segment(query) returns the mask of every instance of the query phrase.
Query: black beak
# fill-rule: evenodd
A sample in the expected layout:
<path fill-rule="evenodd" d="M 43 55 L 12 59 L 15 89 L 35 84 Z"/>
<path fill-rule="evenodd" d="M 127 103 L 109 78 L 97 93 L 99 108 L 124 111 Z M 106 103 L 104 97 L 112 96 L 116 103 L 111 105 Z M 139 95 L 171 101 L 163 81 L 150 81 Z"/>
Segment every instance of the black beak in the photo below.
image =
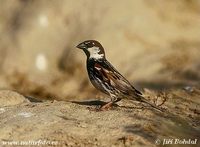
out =
<path fill-rule="evenodd" d="M 87 49 L 87 46 L 83 43 L 81 43 L 76 46 L 76 47 L 80 49 Z"/>

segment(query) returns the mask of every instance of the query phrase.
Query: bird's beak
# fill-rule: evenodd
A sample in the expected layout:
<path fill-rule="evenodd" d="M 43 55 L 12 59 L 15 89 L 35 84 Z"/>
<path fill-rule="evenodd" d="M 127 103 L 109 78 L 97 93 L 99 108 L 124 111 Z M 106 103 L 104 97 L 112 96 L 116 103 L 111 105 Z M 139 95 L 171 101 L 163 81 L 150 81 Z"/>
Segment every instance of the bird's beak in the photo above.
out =
<path fill-rule="evenodd" d="M 76 47 L 80 49 L 86 49 L 88 47 L 83 43 L 81 43 L 76 46 Z"/>

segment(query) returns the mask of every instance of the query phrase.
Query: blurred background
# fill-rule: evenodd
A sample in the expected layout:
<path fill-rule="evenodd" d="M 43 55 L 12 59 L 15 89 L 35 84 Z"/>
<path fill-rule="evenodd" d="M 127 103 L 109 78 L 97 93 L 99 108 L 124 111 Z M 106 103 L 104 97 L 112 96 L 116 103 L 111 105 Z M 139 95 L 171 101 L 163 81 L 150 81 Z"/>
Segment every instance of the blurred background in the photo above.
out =
<path fill-rule="evenodd" d="M 10 89 L 15 90 L 23 94 L 48 99 L 60 99 L 64 100 L 75 99 L 84 99 L 99 97 L 100 95 L 92 86 L 88 79 L 85 63 L 87 58 L 83 52 L 75 47 L 80 42 L 90 39 L 95 39 L 102 43 L 106 51 L 107 59 L 135 86 L 141 90 L 145 88 L 159 90 L 190 87 L 200 85 L 200 0 L 186 0 L 178 1 L 170 0 L 166 1 L 154 0 L 128 0 L 124 1 L 118 0 L 101 1 L 93 0 L 26 0 L 0 0 L 0 89 Z"/>

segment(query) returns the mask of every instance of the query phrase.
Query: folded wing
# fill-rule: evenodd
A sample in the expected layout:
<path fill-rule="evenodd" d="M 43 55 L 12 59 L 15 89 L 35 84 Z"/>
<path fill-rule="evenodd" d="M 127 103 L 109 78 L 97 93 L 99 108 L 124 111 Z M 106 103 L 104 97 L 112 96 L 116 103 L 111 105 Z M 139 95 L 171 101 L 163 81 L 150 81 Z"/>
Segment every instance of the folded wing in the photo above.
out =
<path fill-rule="evenodd" d="M 124 78 L 108 61 L 103 61 L 107 63 L 99 62 L 100 63 L 95 63 L 94 67 L 97 72 L 98 70 L 99 75 L 101 75 L 103 80 L 109 85 L 121 92 L 124 96 L 132 96 L 138 98 L 139 95 L 142 95 L 142 93 L 134 88 L 129 82 L 129 81 Z"/>

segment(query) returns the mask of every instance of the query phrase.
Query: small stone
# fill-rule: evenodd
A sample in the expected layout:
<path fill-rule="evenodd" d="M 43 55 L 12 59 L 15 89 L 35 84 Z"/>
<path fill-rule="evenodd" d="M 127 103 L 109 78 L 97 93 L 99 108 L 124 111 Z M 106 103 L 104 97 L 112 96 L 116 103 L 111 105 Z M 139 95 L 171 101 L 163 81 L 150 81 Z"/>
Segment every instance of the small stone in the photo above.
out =
<path fill-rule="evenodd" d="M 28 100 L 22 95 L 16 92 L 9 90 L 0 90 L 0 107 L 9 106 L 11 106 L 23 103 L 24 102 Z"/>

